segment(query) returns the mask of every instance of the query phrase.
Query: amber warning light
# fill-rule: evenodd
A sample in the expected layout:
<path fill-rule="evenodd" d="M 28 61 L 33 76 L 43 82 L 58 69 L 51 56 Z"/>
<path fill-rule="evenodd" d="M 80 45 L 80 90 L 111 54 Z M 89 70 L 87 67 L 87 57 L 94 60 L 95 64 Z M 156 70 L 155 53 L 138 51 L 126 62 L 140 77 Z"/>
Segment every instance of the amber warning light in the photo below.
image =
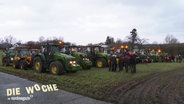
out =
<path fill-rule="evenodd" d="M 62 42 L 63 41 L 58 41 L 58 45 L 59 43 L 61 46 Z"/>

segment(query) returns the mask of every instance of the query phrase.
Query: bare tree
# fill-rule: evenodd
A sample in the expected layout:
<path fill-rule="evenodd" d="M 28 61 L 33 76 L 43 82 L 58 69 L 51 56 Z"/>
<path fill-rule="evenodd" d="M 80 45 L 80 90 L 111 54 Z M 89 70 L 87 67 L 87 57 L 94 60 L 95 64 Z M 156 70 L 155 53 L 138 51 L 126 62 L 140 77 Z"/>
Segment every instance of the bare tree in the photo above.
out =
<path fill-rule="evenodd" d="M 109 36 L 107 36 L 105 43 L 106 45 L 110 45 L 114 43 L 114 38 Z"/>
<path fill-rule="evenodd" d="M 4 39 L 4 42 L 9 44 L 13 44 L 16 43 L 16 38 L 12 37 L 14 36 L 8 35 L 10 36 L 6 36 Z"/>
<path fill-rule="evenodd" d="M 117 39 L 115 43 L 117 45 L 122 45 L 123 43 L 124 42 L 120 39 Z"/>
<path fill-rule="evenodd" d="M 165 43 L 168 44 L 174 44 L 179 43 L 178 39 L 176 38 L 172 35 L 167 35 L 165 38 Z"/>
<path fill-rule="evenodd" d="M 159 44 L 157 43 L 159 42 L 155 41 L 151 44 Z"/>
<path fill-rule="evenodd" d="M 44 42 L 45 38 L 42 36 L 39 37 L 39 41 L 40 43 Z"/>
<path fill-rule="evenodd" d="M 0 44 L 4 43 L 4 40 L 2 39 L 0 39 Z"/>
<path fill-rule="evenodd" d="M 25 44 L 30 45 L 35 45 L 37 43 L 34 41 L 29 41 Z"/>
<path fill-rule="evenodd" d="M 137 44 L 139 49 L 143 48 L 143 44 L 144 44 L 148 43 L 148 39 L 144 39 L 143 37 L 143 39 L 137 38 Z"/>

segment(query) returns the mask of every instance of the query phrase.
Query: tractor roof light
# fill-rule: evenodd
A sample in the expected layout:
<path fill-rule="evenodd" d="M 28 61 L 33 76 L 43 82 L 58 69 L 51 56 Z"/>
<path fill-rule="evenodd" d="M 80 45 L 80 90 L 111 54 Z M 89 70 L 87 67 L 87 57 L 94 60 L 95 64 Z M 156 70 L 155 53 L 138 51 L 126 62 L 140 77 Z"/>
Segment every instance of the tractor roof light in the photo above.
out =
<path fill-rule="evenodd" d="M 126 45 L 125 47 L 127 50 L 128 46 L 128 45 Z"/>
<path fill-rule="evenodd" d="M 113 47 L 110 49 L 114 51 L 115 49 L 115 47 Z"/>
<path fill-rule="evenodd" d="M 125 47 L 122 45 L 119 47 L 123 49 Z"/>
<path fill-rule="evenodd" d="M 158 52 L 160 53 L 161 51 L 159 48 Z"/>
<path fill-rule="evenodd" d="M 58 44 L 61 45 L 62 43 L 62 41 L 58 41 Z"/>

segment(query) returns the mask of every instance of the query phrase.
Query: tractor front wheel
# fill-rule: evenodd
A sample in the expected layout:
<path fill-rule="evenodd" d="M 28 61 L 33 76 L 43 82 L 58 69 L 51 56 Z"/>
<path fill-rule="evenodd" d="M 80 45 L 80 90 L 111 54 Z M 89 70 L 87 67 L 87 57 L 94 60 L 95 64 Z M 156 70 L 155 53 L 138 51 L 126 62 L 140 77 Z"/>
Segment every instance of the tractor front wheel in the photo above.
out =
<path fill-rule="evenodd" d="M 19 68 L 19 66 L 18 61 L 14 61 L 13 64 L 13 68 L 15 69 Z"/>
<path fill-rule="evenodd" d="M 10 62 L 7 58 L 3 58 L 2 61 L 2 65 L 4 66 L 8 66 Z"/>
<path fill-rule="evenodd" d="M 96 67 L 101 68 L 102 68 L 106 67 L 107 63 L 106 63 L 105 59 L 101 58 L 99 59 L 97 59 L 96 62 Z"/>
<path fill-rule="evenodd" d="M 27 64 L 25 60 L 21 60 L 20 63 L 20 69 L 25 70 L 27 69 Z"/>
<path fill-rule="evenodd" d="M 61 62 L 57 61 L 55 61 L 51 63 L 49 69 L 52 74 L 56 75 L 65 74 L 66 72 L 64 69 L 64 68 Z"/>
<path fill-rule="evenodd" d="M 33 61 L 33 68 L 36 73 L 40 73 L 44 71 L 43 66 L 43 64 L 40 57 L 35 57 Z"/>

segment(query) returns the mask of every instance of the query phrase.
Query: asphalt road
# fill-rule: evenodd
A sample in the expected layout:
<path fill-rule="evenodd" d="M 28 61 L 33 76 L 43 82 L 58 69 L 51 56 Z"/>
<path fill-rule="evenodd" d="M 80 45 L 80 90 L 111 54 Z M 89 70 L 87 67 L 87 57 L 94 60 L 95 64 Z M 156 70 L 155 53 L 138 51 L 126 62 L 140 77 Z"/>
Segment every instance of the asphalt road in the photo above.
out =
<path fill-rule="evenodd" d="M 50 89 L 44 86 L 42 89 L 42 85 L 38 83 L 24 79 L 20 78 L 16 76 L 11 75 L 0 72 L 0 104 L 111 104 L 106 102 L 97 100 L 91 98 L 76 94 L 68 92 L 61 90 L 46 92 L 42 92 Z M 33 94 L 28 94 L 27 90 L 26 92 L 26 87 L 31 87 L 37 84 L 37 86 L 32 88 L 36 88 Z M 7 95 L 11 93 L 14 94 L 13 92 L 18 92 L 16 93 L 21 95 Z M 17 91 L 11 90 L 17 88 L 18 88 Z M 44 88 L 46 90 L 40 90 L 43 89 Z M 19 90 L 20 88 L 20 92 Z M 37 92 L 36 90 L 37 88 Z"/>

